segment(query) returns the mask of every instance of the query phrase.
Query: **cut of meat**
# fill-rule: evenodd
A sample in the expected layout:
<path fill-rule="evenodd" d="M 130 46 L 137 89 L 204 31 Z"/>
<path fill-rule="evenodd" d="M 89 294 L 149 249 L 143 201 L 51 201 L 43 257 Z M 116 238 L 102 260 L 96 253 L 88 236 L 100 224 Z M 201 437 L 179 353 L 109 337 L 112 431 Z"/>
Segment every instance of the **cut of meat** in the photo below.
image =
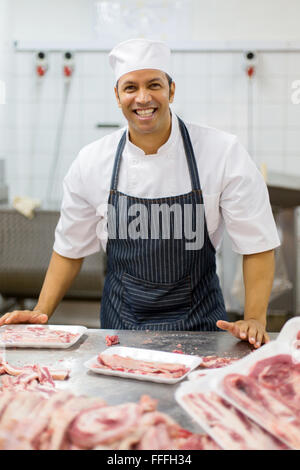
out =
<path fill-rule="evenodd" d="M 209 436 L 207 435 L 203 434 L 201 435 L 193 435 L 185 440 L 185 441 L 180 448 L 182 450 L 221 450 L 221 449 L 217 443 Z"/>
<path fill-rule="evenodd" d="M 237 361 L 238 359 L 239 358 L 230 357 L 210 356 L 205 356 L 201 358 L 203 362 L 202 362 L 199 367 L 202 368 L 219 368 L 224 367 L 233 363 Z"/>
<path fill-rule="evenodd" d="M 41 326 L 28 326 L 26 327 L 6 327 L 0 334 L 0 338 L 2 343 L 8 344 L 22 343 L 27 344 L 25 343 L 43 344 L 41 343 L 54 344 L 71 343 L 74 339 L 79 337 L 79 333 L 71 333 L 67 331 L 63 330 L 57 330 L 51 329 L 47 327 Z"/>
<path fill-rule="evenodd" d="M 70 395 L 70 397 L 60 406 L 54 412 L 49 423 L 48 432 L 50 431 L 50 438 L 47 444 L 47 449 L 52 450 L 63 448 L 68 448 L 69 436 L 70 431 L 68 429 L 72 422 L 76 421 L 77 417 L 81 415 L 81 413 L 88 412 L 96 414 L 98 410 L 106 405 L 104 400 L 97 398 L 78 397 Z M 83 440 L 81 447 L 85 448 Z M 77 426 L 73 424 L 72 427 Z"/>
<path fill-rule="evenodd" d="M 55 388 L 54 380 L 65 380 L 69 375 L 69 370 L 50 369 L 45 366 L 41 366 L 37 364 L 31 365 L 25 365 L 21 367 L 13 366 L 6 362 L 0 356 L 1 378 L 2 390 L 35 390 L 50 396 Z"/>
<path fill-rule="evenodd" d="M 148 449 L 152 450 L 177 449 L 219 449 L 218 445 L 206 435 L 194 434 L 181 428 L 176 422 L 165 414 L 155 410 L 155 400 L 144 395 L 139 403 L 129 403 L 113 406 L 107 406 L 105 402 L 99 398 L 93 397 L 76 396 L 66 391 L 57 392 L 49 398 L 43 397 L 40 393 L 22 391 L 24 392 L 0 392 L 0 450 L 59 450 L 108 449 L 125 450 Z"/>
<path fill-rule="evenodd" d="M 295 412 L 300 417 L 300 363 L 294 363 L 292 357 L 288 354 L 279 354 L 281 355 L 272 356 L 257 362 L 252 368 L 249 375 L 258 380 L 259 383 L 265 387 L 275 392 L 276 396 Z"/>
<path fill-rule="evenodd" d="M 206 393 L 190 393 L 183 396 L 183 400 L 193 415 L 200 417 L 200 424 L 210 429 L 214 438 L 227 450 L 282 450 L 287 448 L 285 445 L 247 417 L 236 408 L 213 392 Z"/>
<path fill-rule="evenodd" d="M 181 377 L 191 369 L 185 367 L 183 364 L 152 362 L 134 359 L 130 357 L 124 357 L 117 355 L 111 355 L 102 353 L 98 355 L 98 362 L 95 367 L 137 374 L 157 376 L 159 375 L 168 378 L 176 378 Z"/>
<path fill-rule="evenodd" d="M 137 425 L 140 414 L 140 410 L 138 405 L 133 403 L 122 404 L 124 405 L 101 407 L 103 408 L 82 411 L 72 424 L 72 426 L 68 433 L 69 438 L 74 444 L 87 449 L 93 448 L 97 445 L 107 445 L 126 436 L 134 431 Z"/>
<path fill-rule="evenodd" d="M 114 345 L 119 344 L 119 337 L 116 335 L 111 335 L 113 336 L 107 335 L 105 338 L 106 344 L 107 346 L 111 346 Z"/>
<path fill-rule="evenodd" d="M 248 411 L 257 422 L 271 433 L 284 441 L 288 445 L 296 449 L 300 449 L 300 421 L 295 414 L 293 410 L 280 400 L 276 393 L 268 388 L 261 385 L 255 378 L 238 374 L 228 374 L 223 380 L 224 391 L 229 398 L 233 399 L 236 404 L 242 406 L 243 409 Z"/>

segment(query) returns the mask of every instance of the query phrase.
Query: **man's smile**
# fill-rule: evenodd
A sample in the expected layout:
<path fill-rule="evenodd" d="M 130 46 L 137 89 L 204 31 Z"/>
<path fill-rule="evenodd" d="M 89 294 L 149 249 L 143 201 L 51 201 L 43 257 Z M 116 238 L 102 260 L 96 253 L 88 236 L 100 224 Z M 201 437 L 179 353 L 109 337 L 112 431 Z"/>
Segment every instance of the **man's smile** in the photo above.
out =
<path fill-rule="evenodd" d="M 132 111 L 139 117 L 137 118 L 144 120 L 151 119 L 155 113 L 157 109 L 158 108 L 150 107 L 148 108 L 138 108 Z"/>

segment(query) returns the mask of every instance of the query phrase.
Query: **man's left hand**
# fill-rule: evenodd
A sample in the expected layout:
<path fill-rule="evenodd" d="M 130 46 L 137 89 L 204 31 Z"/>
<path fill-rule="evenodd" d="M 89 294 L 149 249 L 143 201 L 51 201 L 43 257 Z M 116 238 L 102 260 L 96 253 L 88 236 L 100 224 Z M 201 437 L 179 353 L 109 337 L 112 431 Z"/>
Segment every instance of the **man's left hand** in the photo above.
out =
<path fill-rule="evenodd" d="M 269 343 L 270 339 L 267 333 L 263 324 L 257 320 L 249 319 L 251 320 L 242 320 L 234 322 L 229 322 L 221 320 L 217 321 L 216 325 L 221 329 L 226 330 L 238 338 L 242 340 L 249 341 L 255 348 L 259 348 L 263 343 Z"/>

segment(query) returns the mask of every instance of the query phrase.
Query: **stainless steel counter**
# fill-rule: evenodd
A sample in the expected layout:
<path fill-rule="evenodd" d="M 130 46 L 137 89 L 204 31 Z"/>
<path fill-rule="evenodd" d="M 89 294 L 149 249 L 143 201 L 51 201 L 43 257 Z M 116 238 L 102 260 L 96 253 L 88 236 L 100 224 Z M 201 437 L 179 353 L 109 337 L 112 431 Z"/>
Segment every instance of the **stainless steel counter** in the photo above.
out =
<path fill-rule="evenodd" d="M 181 382 L 175 385 L 169 385 L 129 379 L 124 379 L 95 374 L 87 370 L 83 365 L 86 360 L 106 349 L 105 336 L 109 334 L 119 334 L 120 346 L 124 346 L 169 351 L 178 349 L 177 345 L 181 344 L 183 353 L 194 355 L 215 355 L 235 357 L 242 357 L 248 354 L 252 348 L 248 343 L 240 341 L 226 332 L 167 332 L 114 330 L 88 329 L 86 334 L 72 347 L 68 349 L 6 349 L 6 359 L 14 365 L 36 363 L 62 368 L 71 368 L 71 375 L 69 379 L 63 382 L 56 382 L 58 389 L 68 389 L 77 394 L 103 397 L 111 405 L 130 401 L 137 402 L 142 394 L 148 394 L 152 397 L 159 400 L 158 409 L 173 417 L 181 426 L 195 432 L 199 432 L 199 426 L 195 424 L 177 404 L 174 398 L 174 393 Z M 275 339 L 278 333 L 270 333 L 271 339 Z"/>

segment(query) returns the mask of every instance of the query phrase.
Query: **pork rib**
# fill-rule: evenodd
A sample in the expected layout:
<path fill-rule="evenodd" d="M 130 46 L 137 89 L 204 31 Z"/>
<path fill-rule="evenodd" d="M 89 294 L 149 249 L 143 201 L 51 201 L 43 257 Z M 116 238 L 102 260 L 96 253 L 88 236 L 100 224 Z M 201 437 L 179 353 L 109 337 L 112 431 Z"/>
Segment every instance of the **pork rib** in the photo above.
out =
<path fill-rule="evenodd" d="M 200 418 L 202 423 L 211 429 L 213 435 L 223 446 L 227 450 L 279 450 L 286 449 L 287 447 L 229 403 L 214 392 L 207 393 L 191 393 L 183 396 L 183 400 L 188 406 L 192 413 Z"/>
<path fill-rule="evenodd" d="M 95 367 L 119 371 L 146 375 L 161 376 L 168 378 L 176 378 L 181 377 L 191 369 L 185 367 L 183 364 L 153 362 L 135 359 L 128 357 L 124 357 L 117 355 L 111 355 L 102 353 L 98 355 L 98 362 Z"/>
<path fill-rule="evenodd" d="M 63 330 L 56 330 L 43 326 L 29 326 L 25 327 L 8 327 L 0 333 L 0 337 L 2 342 L 8 345 L 14 343 L 33 343 L 37 344 L 48 343 L 53 343 L 57 344 L 64 343 L 71 343 L 75 339 L 79 337 L 79 333 L 71 333 L 67 331 Z"/>
<path fill-rule="evenodd" d="M 249 375 L 254 378 L 263 386 L 273 391 L 279 399 L 283 402 L 290 408 L 300 417 L 300 363 L 294 363 L 290 354 L 281 354 L 280 355 L 272 356 L 257 362 L 252 368 Z"/>
<path fill-rule="evenodd" d="M 290 407 L 289 407 L 279 399 L 273 391 L 259 384 L 257 380 L 250 376 L 246 376 L 239 374 L 228 374 L 223 380 L 223 384 L 226 395 L 251 413 L 251 415 L 256 420 L 266 429 L 272 434 L 283 440 L 286 444 L 296 449 L 300 449 L 300 421 Z"/>

